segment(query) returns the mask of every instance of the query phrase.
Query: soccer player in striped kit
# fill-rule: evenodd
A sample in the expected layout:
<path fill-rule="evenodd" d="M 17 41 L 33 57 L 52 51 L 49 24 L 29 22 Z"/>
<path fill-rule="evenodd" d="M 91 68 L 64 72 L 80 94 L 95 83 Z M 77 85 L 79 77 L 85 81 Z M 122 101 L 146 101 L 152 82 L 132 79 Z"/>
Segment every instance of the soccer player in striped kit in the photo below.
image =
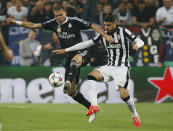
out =
<path fill-rule="evenodd" d="M 97 92 L 96 81 L 101 82 L 108 82 L 112 80 L 114 80 L 117 85 L 118 89 L 120 93 L 120 96 L 124 102 L 125 102 L 132 114 L 133 121 L 135 127 L 139 127 L 141 126 L 139 116 L 136 110 L 133 99 L 130 97 L 129 90 L 129 78 L 130 78 L 129 74 L 130 70 L 129 55 L 129 50 L 130 44 L 132 44 L 132 48 L 136 50 L 144 45 L 144 42 L 140 39 L 138 38 L 132 33 L 127 29 L 122 27 L 118 27 L 116 24 L 115 17 L 111 15 L 109 15 L 105 17 L 104 22 L 106 33 L 110 35 L 114 38 L 115 42 L 113 44 L 109 42 L 104 38 L 100 35 L 99 35 L 92 39 L 84 42 L 79 43 L 76 45 L 65 49 L 55 50 L 54 49 L 53 53 L 60 54 L 67 52 L 70 52 L 87 48 L 98 43 L 99 40 L 101 40 L 105 47 L 107 51 L 108 56 L 108 60 L 106 65 L 99 67 L 98 67 L 88 74 L 88 84 L 89 82 L 88 91 L 90 97 L 91 103 L 91 104 L 90 108 L 86 115 L 89 116 L 93 116 L 92 118 L 90 117 L 89 122 L 93 121 L 95 117 L 96 116 L 92 114 L 96 114 L 100 109 L 97 102 Z"/>

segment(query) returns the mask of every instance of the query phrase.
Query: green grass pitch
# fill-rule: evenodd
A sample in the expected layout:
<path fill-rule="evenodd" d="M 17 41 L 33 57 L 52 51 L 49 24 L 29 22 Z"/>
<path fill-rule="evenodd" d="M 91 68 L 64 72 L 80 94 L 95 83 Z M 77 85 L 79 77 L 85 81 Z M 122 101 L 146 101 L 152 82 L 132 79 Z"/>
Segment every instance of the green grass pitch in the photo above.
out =
<path fill-rule="evenodd" d="M 141 131 L 173 131 L 173 104 L 171 103 L 156 104 L 152 103 L 136 103 L 136 107 L 141 119 L 142 124 L 141 128 L 134 128 L 131 116 L 131 114 L 125 105 L 126 104 L 100 104 L 101 110 L 97 115 L 95 121 L 92 123 L 88 123 L 88 117 L 84 116 L 87 111 L 84 107 L 78 104 L 0 104 L 0 121 L 2 125 L 2 131 L 136 131 L 134 130 Z"/>

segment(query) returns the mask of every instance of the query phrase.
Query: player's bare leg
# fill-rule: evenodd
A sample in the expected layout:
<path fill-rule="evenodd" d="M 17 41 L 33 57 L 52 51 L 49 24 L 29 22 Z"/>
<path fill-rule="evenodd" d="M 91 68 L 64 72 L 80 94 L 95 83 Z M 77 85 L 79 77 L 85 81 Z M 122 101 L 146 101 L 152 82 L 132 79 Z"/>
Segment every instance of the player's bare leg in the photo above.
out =
<path fill-rule="evenodd" d="M 89 108 L 91 104 L 88 100 L 86 100 L 82 94 L 76 90 L 76 85 L 77 81 L 75 77 L 76 77 L 77 74 L 78 76 L 78 66 L 79 68 L 82 64 L 82 58 L 80 54 L 76 54 L 78 55 L 75 55 L 71 62 L 69 74 L 68 79 L 65 83 L 64 89 L 64 93 L 66 93 L 74 99 L 74 100 L 83 105 L 87 108 L 89 109 Z"/>
<path fill-rule="evenodd" d="M 141 125 L 140 121 L 139 116 L 136 110 L 133 99 L 130 97 L 129 92 L 128 90 L 122 87 L 119 87 L 120 95 L 123 101 L 125 102 L 132 114 L 134 125 L 134 127 L 140 127 Z"/>
<path fill-rule="evenodd" d="M 88 74 L 88 85 L 89 83 L 88 89 L 88 93 L 91 101 L 91 105 L 89 111 L 85 114 L 88 116 L 90 116 L 88 123 L 89 121 L 89 123 L 94 121 L 95 117 L 97 112 L 101 110 L 100 109 L 97 102 L 97 97 L 98 89 L 97 91 L 96 81 L 103 81 L 103 77 L 99 71 L 97 70 L 93 70 L 92 72 Z"/>

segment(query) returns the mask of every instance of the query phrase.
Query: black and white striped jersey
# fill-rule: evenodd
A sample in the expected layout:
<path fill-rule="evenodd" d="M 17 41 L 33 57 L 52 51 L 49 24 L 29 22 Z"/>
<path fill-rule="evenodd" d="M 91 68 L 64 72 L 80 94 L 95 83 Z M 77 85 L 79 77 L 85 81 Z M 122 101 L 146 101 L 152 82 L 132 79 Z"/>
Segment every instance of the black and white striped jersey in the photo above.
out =
<path fill-rule="evenodd" d="M 107 65 L 112 66 L 130 66 L 129 59 L 129 49 L 130 45 L 137 37 L 131 32 L 127 29 L 122 27 L 116 27 L 115 32 L 111 34 L 115 41 L 113 44 L 108 42 L 105 38 L 100 35 L 97 36 L 92 40 L 96 43 L 98 43 L 99 40 L 101 40 L 105 47 L 107 51 L 108 57 Z M 106 33 L 108 34 L 107 31 Z"/>

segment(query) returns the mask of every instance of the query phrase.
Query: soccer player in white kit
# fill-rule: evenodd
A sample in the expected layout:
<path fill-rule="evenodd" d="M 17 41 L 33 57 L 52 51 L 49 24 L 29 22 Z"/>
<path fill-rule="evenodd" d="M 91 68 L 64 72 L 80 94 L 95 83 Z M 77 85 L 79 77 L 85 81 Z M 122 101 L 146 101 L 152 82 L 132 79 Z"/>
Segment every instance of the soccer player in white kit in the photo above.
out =
<path fill-rule="evenodd" d="M 100 111 L 97 100 L 97 89 L 96 82 L 108 82 L 114 80 L 117 85 L 118 89 L 120 93 L 120 96 L 124 102 L 125 102 L 132 114 L 134 125 L 135 127 L 139 127 L 141 126 L 139 116 L 136 110 L 134 103 L 134 101 L 130 96 L 128 87 L 130 75 L 129 77 L 130 68 L 129 57 L 129 52 L 130 44 L 132 44 L 132 48 L 136 50 L 144 45 L 144 42 L 140 39 L 138 38 L 132 33 L 127 29 L 122 27 L 118 27 L 116 24 L 115 17 L 111 15 L 109 15 L 105 17 L 104 22 L 106 33 L 110 35 L 114 38 L 115 42 L 113 44 L 107 41 L 100 35 L 99 35 L 92 39 L 84 42 L 79 43 L 71 47 L 65 49 L 55 50 L 54 49 L 53 53 L 60 54 L 73 51 L 80 50 L 87 48 L 96 44 L 101 40 L 107 50 L 108 58 L 107 64 L 103 66 L 95 68 L 93 71 L 88 74 L 88 82 L 89 84 L 88 89 L 88 93 L 90 97 L 91 103 L 91 105 L 89 111 L 85 114 L 90 117 L 89 122 L 93 121 L 97 112 Z"/>

